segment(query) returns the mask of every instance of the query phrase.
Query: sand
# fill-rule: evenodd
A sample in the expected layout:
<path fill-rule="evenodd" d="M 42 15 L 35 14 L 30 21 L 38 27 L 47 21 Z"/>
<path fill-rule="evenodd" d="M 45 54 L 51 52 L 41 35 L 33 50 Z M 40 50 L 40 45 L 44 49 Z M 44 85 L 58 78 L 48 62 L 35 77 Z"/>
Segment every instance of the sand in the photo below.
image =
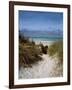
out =
<path fill-rule="evenodd" d="M 57 77 L 62 77 L 63 75 L 63 67 L 62 63 L 60 63 L 58 59 L 55 57 L 57 56 L 51 57 L 47 54 L 44 54 L 40 57 L 42 57 L 42 60 L 38 62 L 37 63 L 32 65 L 32 67 L 26 67 L 28 68 L 21 67 L 19 73 L 19 78 L 24 78 L 22 79 L 26 78 L 25 79 L 40 78 L 44 78 Z M 54 43 L 54 41 L 40 41 L 38 40 L 34 42 L 37 44 L 37 45 L 41 43 L 45 46 L 46 45 L 50 46 L 50 45 Z"/>
<path fill-rule="evenodd" d="M 54 44 L 52 43 L 56 41 L 42 41 L 38 40 L 34 42 L 36 43 L 34 44 L 38 44 L 37 45 L 41 43 L 45 46 L 46 45 L 51 46 L 49 45 Z"/>
<path fill-rule="evenodd" d="M 57 60 L 57 58 L 52 57 L 54 58 L 51 57 L 47 54 L 43 54 L 42 56 L 42 60 L 37 63 L 38 64 L 33 64 L 31 69 L 30 67 L 27 68 L 21 67 L 19 73 L 19 78 L 31 79 L 32 78 L 44 78 L 57 77 L 62 77 L 63 75 L 63 66 L 64 65 L 60 64 L 59 60 Z"/>

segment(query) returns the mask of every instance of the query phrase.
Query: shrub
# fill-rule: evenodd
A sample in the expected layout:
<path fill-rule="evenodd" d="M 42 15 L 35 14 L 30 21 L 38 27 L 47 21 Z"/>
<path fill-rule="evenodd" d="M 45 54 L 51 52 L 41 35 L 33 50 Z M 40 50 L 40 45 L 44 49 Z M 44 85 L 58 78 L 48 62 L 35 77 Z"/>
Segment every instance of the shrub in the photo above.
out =
<path fill-rule="evenodd" d="M 48 46 L 43 46 L 43 44 L 41 44 L 41 47 L 42 53 L 47 54 L 47 52 Z"/>

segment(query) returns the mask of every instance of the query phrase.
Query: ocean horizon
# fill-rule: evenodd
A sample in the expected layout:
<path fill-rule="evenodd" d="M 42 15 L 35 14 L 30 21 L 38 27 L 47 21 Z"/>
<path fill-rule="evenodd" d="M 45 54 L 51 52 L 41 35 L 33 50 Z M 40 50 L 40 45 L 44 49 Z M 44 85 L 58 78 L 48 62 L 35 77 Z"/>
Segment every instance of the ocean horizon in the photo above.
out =
<path fill-rule="evenodd" d="M 22 31 L 22 35 L 25 37 L 29 38 L 30 41 L 52 41 L 63 40 L 63 33 L 59 31 L 60 32 L 56 31 L 58 32 L 54 32 L 50 31 L 52 32 L 48 31 Z"/>

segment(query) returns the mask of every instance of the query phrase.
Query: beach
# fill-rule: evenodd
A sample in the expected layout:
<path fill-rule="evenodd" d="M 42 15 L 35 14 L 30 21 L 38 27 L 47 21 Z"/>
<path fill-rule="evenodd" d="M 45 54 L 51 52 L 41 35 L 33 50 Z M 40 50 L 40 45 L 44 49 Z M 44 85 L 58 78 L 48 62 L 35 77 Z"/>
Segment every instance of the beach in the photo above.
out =
<path fill-rule="evenodd" d="M 62 13 L 54 12 L 41 12 L 35 11 L 37 12 L 31 11 L 19 11 L 19 12 L 20 30 L 19 34 L 22 34 L 20 35 L 19 36 L 19 67 L 20 65 L 19 70 L 19 78 L 21 79 L 25 78 L 23 79 L 34 78 L 43 78 L 58 77 L 62 77 L 63 75 L 63 63 L 59 62 L 63 60 L 63 41 L 62 43 L 63 37 L 63 15 Z M 57 42 L 58 41 L 60 42 Z M 57 56 L 54 56 L 55 55 Z"/>
<path fill-rule="evenodd" d="M 54 57 L 50 56 L 49 56 L 48 52 L 47 54 L 42 54 L 41 56 L 42 60 L 37 62 L 36 64 L 32 64 L 32 67 L 25 67 L 27 68 L 23 67 L 20 67 L 19 73 L 19 77 L 20 79 L 25 78 L 25 79 L 36 78 L 45 78 L 49 77 L 47 78 L 54 77 L 62 77 L 63 75 L 63 64 L 59 62 L 61 61 L 59 60 L 58 60 L 57 56 L 52 56 Z M 34 41 L 36 45 L 39 45 L 40 43 L 44 45 L 44 46 L 48 45 L 49 46 L 55 42 L 56 41 L 43 41 L 39 40 L 41 41 L 38 40 L 36 41 Z"/>
<path fill-rule="evenodd" d="M 34 41 L 36 45 L 41 44 L 45 45 L 44 46 L 48 45 L 48 46 L 52 45 L 55 41 L 44 41 L 40 40 L 36 40 Z"/>

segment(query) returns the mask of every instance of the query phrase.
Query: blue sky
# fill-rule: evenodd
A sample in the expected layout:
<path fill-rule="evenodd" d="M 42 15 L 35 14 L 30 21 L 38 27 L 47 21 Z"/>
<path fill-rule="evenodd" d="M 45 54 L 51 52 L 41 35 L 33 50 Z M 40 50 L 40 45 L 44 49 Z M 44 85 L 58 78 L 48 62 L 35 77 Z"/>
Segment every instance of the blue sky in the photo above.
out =
<path fill-rule="evenodd" d="M 55 30 L 59 30 L 63 31 L 63 13 L 59 12 L 46 12 L 32 11 L 23 11 L 25 10 L 21 11 L 20 9 L 19 14 L 19 29 L 22 30 L 34 30 L 32 31 L 37 30 L 37 31 L 40 30 L 38 31 L 44 30 L 49 31 L 53 30 L 51 31 Z"/>

